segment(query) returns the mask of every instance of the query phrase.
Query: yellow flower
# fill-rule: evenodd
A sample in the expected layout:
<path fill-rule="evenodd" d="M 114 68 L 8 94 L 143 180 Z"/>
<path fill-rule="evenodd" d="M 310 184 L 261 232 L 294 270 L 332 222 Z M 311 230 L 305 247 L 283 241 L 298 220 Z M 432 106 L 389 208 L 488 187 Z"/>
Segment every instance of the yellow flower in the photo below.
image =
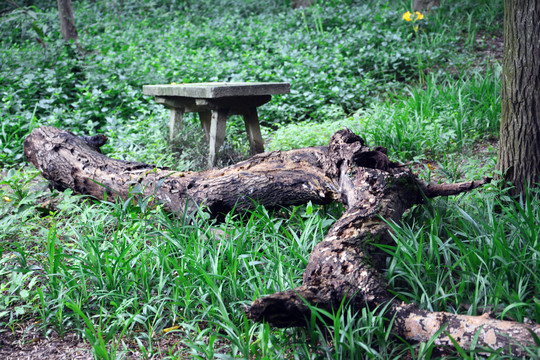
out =
<path fill-rule="evenodd" d="M 429 170 L 432 171 L 430 170 L 434 170 L 434 166 L 430 163 L 428 163 L 428 166 L 427 164 Z"/>
<path fill-rule="evenodd" d="M 5 200 L 3 201 L 9 202 L 13 201 L 8 197 L 7 196 L 3 198 Z"/>
<path fill-rule="evenodd" d="M 174 326 L 164 329 L 163 330 L 164 333 L 167 333 L 171 331 L 176 330 L 180 328 L 180 326 Z"/>
<path fill-rule="evenodd" d="M 402 20 L 403 19 L 407 21 L 412 21 L 412 13 L 409 11 L 405 12 L 402 16 Z"/>
<path fill-rule="evenodd" d="M 177 83 L 173 82 L 169 83 L 172 85 L 177 85 Z"/>
<path fill-rule="evenodd" d="M 419 11 L 415 11 L 414 14 L 414 18 L 413 15 L 409 10 L 402 15 L 402 19 L 407 21 L 410 22 L 412 21 L 415 22 L 419 20 L 421 20 L 425 18 L 424 14 L 420 13 Z"/>

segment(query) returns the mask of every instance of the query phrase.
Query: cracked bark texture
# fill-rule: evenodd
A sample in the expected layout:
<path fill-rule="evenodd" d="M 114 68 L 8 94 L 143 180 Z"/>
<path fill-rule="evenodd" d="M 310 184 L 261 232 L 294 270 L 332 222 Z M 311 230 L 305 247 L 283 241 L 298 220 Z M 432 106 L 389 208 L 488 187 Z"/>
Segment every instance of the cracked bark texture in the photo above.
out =
<path fill-rule="evenodd" d="M 510 191 L 514 194 L 523 193 L 527 185 L 540 184 L 540 2 L 536 0 L 505 0 L 504 36 L 504 53 L 501 102 L 502 106 L 499 149 L 497 169 L 503 173 L 504 179 L 514 184 L 516 188 Z"/>
<path fill-rule="evenodd" d="M 422 202 L 425 197 L 446 196 L 468 191 L 486 183 L 490 179 L 456 184 L 428 184 L 418 180 L 408 167 L 388 161 L 384 147 L 371 149 L 364 145 L 362 138 L 347 130 L 338 131 L 332 138 L 328 146 L 259 154 L 248 160 L 227 168 L 200 172 L 177 172 L 141 163 L 110 159 L 98 152 L 107 139 L 102 134 L 91 137 L 78 137 L 69 132 L 49 127 L 34 129 L 25 141 L 25 156 L 58 189 L 70 188 L 79 193 L 90 195 L 99 199 L 120 197 L 125 199 L 129 197 L 134 186 L 141 184 L 141 196 L 153 195 L 169 210 L 180 214 L 186 209 L 191 212 L 204 204 L 215 218 L 233 209 L 240 211 L 253 207 L 256 201 L 270 207 L 307 203 L 325 204 L 335 201 L 343 202 L 346 212 L 330 229 L 324 240 L 314 248 L 303 276 L 303 283 L 300 287 L 257 299 L 246 311 L 249 318 L 255 321 L 265 321 L 277 327 L 304 326 L 310 318 L 310 309 L 307 303 L 329 311 L 337 309 L 344 301 L 355 309 L 382 307 L 386 309 L 388 318 L 394 318 L 392 333 L 412 342 L 428 341 L 443 325 L 446 331 L 436 340 L 436 344 L 453 346 L 448 334 L 463 348 L 469 348 L 475 335 L 479 331 L 477 346 L 487 346 L 520 356 L 525 354 L 518 344 L 533 345 L 532 331 L 540 336 L 540 326 L 497 320 L 482 316 L 469 316 L 425 311 L 412 304 L 404 304 L 394 300 L 378 270 L 384 265 L 385 257 L 375 245 L 393 243 L 386 221 L 398 221 L 407 209 Z"/>
<path fill-rule="evenodd" d="M 72 4 L 71 0 L 57 0 L 57 4 L 59 13 L 60 24 L 62 37 L 63 37 L 65 41 L 72 41 L 77 42 L 78 38 L 78 34 L 75 23 L 73 12 Z"/>
<path fill-rule="evenodd" d="M 188 211 L 195 211 L 200 205 L 207 206 L 213 216 L 231 211 L 235 207 L 238 211 L 252 207 L 254 200 L 269 206 L 302 204 L 311 201 L 317 204 L 328 204 L 337 197 L 337 189 L 333 181 L 327 177 L 323 169 L 324 153 L 322 149 L 313 148 L 306 151 L 274 152 L 256 155 L 250 160 L 222 170 L 210 170 L 203 172 L 178 172 L 142 163 L 111 159 L 96 151 L 93 142 L 87 137 L 80 138 L 69 132 L 47 127 L 43 127 L 33 131 L 25 140 L 25 157 L 41 171 L 43 176 L 59 189 L 71 188 L 77 193 L 90 195 L 101 200 L 105 198 L 128 198 L 136 185 L 140 184 L 143 196 L 155 195 L 156 199 L 163 202 L 169 211 L 182 213 L 187 205 Z"/>

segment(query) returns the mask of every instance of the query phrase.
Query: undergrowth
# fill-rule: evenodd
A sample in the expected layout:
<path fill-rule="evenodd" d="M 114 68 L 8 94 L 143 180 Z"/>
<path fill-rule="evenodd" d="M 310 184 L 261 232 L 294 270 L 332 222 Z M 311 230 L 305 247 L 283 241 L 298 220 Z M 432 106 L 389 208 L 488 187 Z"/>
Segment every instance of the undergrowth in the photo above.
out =
<path fill-rule="evenodd" d="M 0 321 L 9 332 L 28 319 L 34 319 L 34 327 L 46 334 L 54 332 L 61 336 L 73 331 L 88 340 L 96 353 L 127 354 L 135 348 L 149 356 L 163 352 L 156 347 L 163 338 L 173 338 L 177 344 L 167 349 L 172 354 L 208 358 L 222 354 L 244 358 L 282 358 L 293 354 L 299 358 L 385 358 L 419 354 L 434 349 L 408 345 L 391 336 L 387 322 L 378 311 L 354 313 L 344 307 L 334 314 L 313 315 L 334 318 L 334 324 L 324 330 L 316 320 L 305 330 L 281 330 L 250 322 L 243 311 L 255 298 L 298 286 L 310 253 L 342 211 L 339 207 L 302 206 L 270 211 L 261 206 L 242 214 L 229 214 L 222 224 L 210 220 L 204 209 L 179 218 L 153 205 L 149 198 L 136 200 L 136 188 L 131 199 L 119 202 L 98 202 L 66 192 L 35 192 L 33 188 L 45 185 L 32 179 L 38 173 L 10 171 L 3 182 L 0 228 L 1 284 Z M 402 224 L 391 224 L 397 245 L 383 248 L 389 255 L 386 276 L 396 296 L 405 301 L 415 302 L 425 309 L 479 315 L 490 311 L 497 319 L 540 322 L 538 248 L 540 223 L 539 192 L 517 201 L 505 196 L 496 186 L 457 197 L 432 201 L 409 212 Z"/>
<path fill-rule="evenodd" d="M 182 133 L 173 144 L 166 143 L 167 110 L 141 95 L 142 84 L 211 81 L 290 81 L 291 94 L 276 97 L 260 111 L 268 151 L 324 145 L 335 131 L 347 126 L 365 138 L 369 145 L 387 146 L 392 160 L 424 162 L 415 169 L 424 180 L 453 181 L 478 178 L 493 172 L 500 111 L 500 67 L 475 58 L 475 50 L 484 50 L 489 37 L 501 31 L 502 1 L 442 1 L 442 8 L 427 15 L 417 34 L 400 16 L 412 6 L 409 2 L 317 1 L 308 9 L 292 11 L 289 1 L 197 1 L 83 1 L 73 4 L 84 54 L 60 41 L 56 11 L 48 1 L 20 2 L 21 8 L 3 12 L 0 21 L 0 164 L 0 331 L 14 333 L 29 324 L 43 335 L 76 334 L 90 343 L 95 359 L 123 358 L 136 352 L 145 358 L 345 359 L 436 358 L 437 350 L 433 342 L 411 345 L 393 336 L 381 309 L 352 312 L 345 304 L 332 314 L 315 309 L 308 329 L 276 329 L 249 321 L 242 309 L 258 297 L 298 286 L 312 249 L 344 210 L 338 206 L 303 206 L 270 210 L 260 206 L 241 214 L 229 213 L 222 224 L 210 219 L 205 209 L 179 217 L 166 212 L 150 198 L 141 198 L 136 187 L 128 200 L 102 202 L 67 191 L 50 190 L 35 170 L 24 164 L 22 139 L 36 126 L 52 125 L 82 134 L 105 133 L 110 139 L 103 149 L 108 156 L 151 163 L 183 170 L 203 167 L 206 148 L 196 116 L 186 116 Z M 396 244 L 382 248 L 389 254 L 384 274 L 397 298 L 429 309 L 476 315 L 490 313 L 498 319 L 540 322 L 540 234 L 540 192 L 518 200 L 508 197 L 499 183 L 453 198 L 433 200 L 408 212 L 400 223 L 391 223 Z M 221 150 L 221 166 L 234 162 L 248 152 L 242 122 L 234 118 L 228 123 L 226 144 Z M 476 359 L 492 352 L 488 349 L 460 350 L 445 357 Z M 332 323 L 323 328 L 317 318 L 332 318 Z"/>
<path fill-rule="evenodd" d="M 2 127 L 0 133 L 0 164 L 22 163 L 22 139 L 36 126 L 51 125 L 83 134 L 104 133 L 111 139 L 115 155 L 132 155 L 131 146 L 166 148 L 166 111 L 142 94 L 142 85 L 149 84 L 213 81 L 283 81 L 291 83 L 291 94 L 274 97 L 270 103 L 260 108 L 261 123 L 271 132 L 279 126 L 308 120 L 315 123 L 370 107 L 374 100 L 386 98 L 389 92 L 400 93 L 405 84 L 415 84 L 431 72 L 444 73 L 452 69 L 468 67 L 475 62 L 474 50 L 483 44 L 476 41 L 476 33 L 501 29 L 501 1 L 461 2 L 443 2 L 440 10 L 424 19 L 417 34 L 401 16 L 411 5 L 402 1 L 393 3 L 345 1 L 316 2 L 315 6 L 297 11 L 290 8 L 288 1 L 219 1 L 193 1 L 156 1 L 134 2 L 82 1 L 74 4 L 75 16 L 84 53 L 78 52 L 75 45 L 65 45 L 60 38 L 56 7 L 46 2 L 38 2 L 36 7 L 14 9 L 0 17 L 0 110 Z M 134 133 L 132 128 L 151 121 L 163 136 L 146 139 Z M 229 147 L 246 141 L 241 124 L 238 131 L 230 131 Z M 171 157 L 167 164 L 180 169 L 193 164 Z M 145 151 L 133 160 L 148 161 L 156 158 Z"/>

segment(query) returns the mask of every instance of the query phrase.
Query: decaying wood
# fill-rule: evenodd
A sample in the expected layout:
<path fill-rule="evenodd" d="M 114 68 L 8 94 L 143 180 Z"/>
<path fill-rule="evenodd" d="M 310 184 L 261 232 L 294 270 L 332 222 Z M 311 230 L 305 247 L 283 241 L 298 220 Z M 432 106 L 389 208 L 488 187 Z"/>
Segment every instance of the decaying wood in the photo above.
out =
<path fill-rule="evenodd" d="M 540 326 L 492 319 L 484 316 L 469 316 L 425 311 L 412 304 L 404 304 L 394 299 L 379 271 L 385 260 L 376 245 L 393 243 L 387 221 L 398 221 L 406 210 L 428 197 L 453 195 L 473 189 L 486 183 L 489 179 L 458 184 L 428 184 L 418 180 L 409 168 L 389 161 L 383 148 L 371 149 L 364 144 L 362 139 L 348 130 L 339 131 L 331 138 L 329 146 L 259 154 L 248 160 L 224 169 L 199 172 L 177 172 L 141 163 L 110 159 L 97 151 L 106 140 L 103 136 L 78 138 L 70 132 L 48 127 L 33 130 L 25 141 L 25 156 L 56 188 L 66 188 L 101 199 L 115 197 L 127 198 L 135 185 L 140 184 L 143 196 L 154 195 L 168 210 L 178 213 L 195 210 L 200 205 L 206 206 L 214 217 L 234 209 L 240 211 L 253 207 L 255 201 L 271 207 L 306 203 L 327 204 L 335 200 L 343 203 L 347 211 L 331 228 L 323 241 L 316 246 L 311 255 L 300 287 L 257 299 L 246 312 L 253 321 L 265 321 L 278 327 L 303 326 L 310 317 L 310 309 L 307 303 L 332 312 L 344 302 L 356 309 L 380 307 L 386 309 L 388 318 L 394 318 L 392 332 L 411 342 L 426 342 L 444 325 L 446 330 L 435 342 L 440 345 L 453 346 L 449 336 L 462 348 L 468 348 L 479 331 L 476 347 L 488 347 L 519 356 L 524 355 L 522 345 L 529 346 L 534 343 L 530 331 L 540 335 Z"/>

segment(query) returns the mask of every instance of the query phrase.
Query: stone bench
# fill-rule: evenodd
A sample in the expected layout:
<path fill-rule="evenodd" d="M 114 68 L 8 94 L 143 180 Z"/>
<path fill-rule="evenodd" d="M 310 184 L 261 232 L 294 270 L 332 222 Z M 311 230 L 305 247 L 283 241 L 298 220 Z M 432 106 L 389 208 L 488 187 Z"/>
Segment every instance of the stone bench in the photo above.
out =
<path fill-rule="evenodd" d="M 143 85 L 143 94 L 154 96 L 157 103 L 162 104 L 170 109 L 169 135 L 171 142 L 179 132 L 182 126 L 183 114 L 189 112 L 198 112 L 206 138 L 209 143 L 209 149 L 208 164 L 210 168 L 214 165 L 216 153 L 224 142 L 227 118 L 232 115 L 243 115 L 252 155 L 264 152 L 263 140 L 261 134 L 257 111 L 257 107 L 271 101 L 271 95 L 290 93 L 290 83 L 192 83 L 190 84 L 153 85 Z"/>

